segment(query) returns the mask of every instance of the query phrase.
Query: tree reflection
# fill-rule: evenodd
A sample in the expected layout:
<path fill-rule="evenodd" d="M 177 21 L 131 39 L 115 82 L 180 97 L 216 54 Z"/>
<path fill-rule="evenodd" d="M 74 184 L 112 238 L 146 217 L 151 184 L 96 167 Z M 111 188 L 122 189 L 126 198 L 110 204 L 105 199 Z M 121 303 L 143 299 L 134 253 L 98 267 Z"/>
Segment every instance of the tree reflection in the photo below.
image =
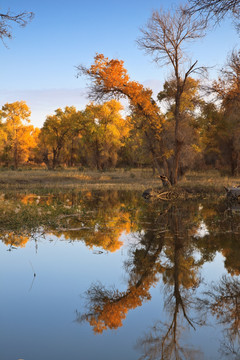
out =
<path fill-rule="evenodd" d="M 124 263 L 127 279 L 125 288 L 107 287 L 99 282 L 92 284 L 86 293 L 86 310 L 83 314 L 77 313 L 77 321 L 87 321 L 92 327 L 95 333 L 101 333 L 105 330 L 120 328 L 129 311 L 141 306 L 151 299 L 153 287 L 161 283 L 161 290 L 164 301 L 164 310 L 161 314 L 161 321 L 157 321 L 150 331 L 138 341 L 137 347 L 142 353 L 141 359 L 194 359 L 200 355 L 197 351 L 187 345 L 184 339 L 185 332 L 204 324 L 204 315 L 212 313 L 224 329 L 225 338 L 221 346 L 222 356 L 239 357 L 239 326 L 240 282 L 238 277 L 240 270 L 239 215 L 230 211 L 224 201 L 215 200 L 210 203 L 205 202 L 201 204 L 195 201 L 147 203 L 142 200 L 139 193 L 110 191 L 100 192 L 84 192 L 80 193 L 74 192 L 55 195 L 49 194 L 42 196 L 31 194 L 18 195 L 17 201 L 11 194 L 0 199 L 3 217 L 1 221 L 1 240 L 12 249 L 25 246 L 29 238 L 33 239 L 40 225 L 41 233 L 49 233 L 70 242 L 81 241 L 90 249 L 96 247 L 112 252 L 121 248 L 123 241 L 122 235 L 131 233 L 128 256 Z M 204 262 L 212 262 L 217 252 L 224 256 L 224 264 L 228 274 L 204 293 L 201 300 L 196 294 L 201 281 L 200 270 Z M 207 230 L 204 234 L 199 235 L 199 227 L 204 224 Z M 41 221 L 34 221 L 39 216 Z"/>
<path fill-rule="evenodd" d="M 137 348 L 143 353 L 138 360 L 177 360 L 184 359 L 188 360 L 193 359 L 199 359 L 200 351 L 187 346 L 180 343 L 180 339 L 183 329 L 176 321 L 174 327 L 169 327 L 169 324 L 165 324 L 159 321 L 153 327 L 150 332 L 137 342 Z"/>
<path fill-rule="evenodd" d="M 5 245 L 9 245 L 11 247 L 8 249 L 12 249 L 16 247 L 25 247 L 30 238 L 31 237 L 27 236 L 16 234 L 13 232 L 6 232 L 8 233 L 2 234 L 1 239 Z"/>
<path fill-rule="evenodd" d="M 93 284 L 86 293 L 87 303 L 87 312 L 84 314 L 77 313 L 77 321 L 81 322 L 85 320 L 92 326 L 95 333 L 102 333 L 103 330 L 110 329 L 116 329 L 122 325 L 122 321 L 127 316 L 128 311 L 142 305 L 143 302 L 151 299 L 150 288 L 157 283 L 161 268 L 159 260 L 159 256 L 163 248 L 165 233 L 162 231 L 159 232 L 159 226 L 161 223 L 157 220 L 162 217 L 168 209 L 160 214 L 158 218 L 154 217 L 151 211 L 148 212 L 147 217 L 143 219 L 149 226 L 150 230 L 141 235 L 141 230 L 137 236 L 137 243 L 132 250 L 129 261 L 125 265 L 129 272 L 128 287 L 126 291 L 120 291 L 114 288 L 110 289 L 105 288 L 101 283 Z"/>
<path fill-rule="evenodd" d="M 239 359 L 240 357 L 240 279 L 237 277 L 233 277 L 224 275 L 219 282 L 211 284 L 211 288 L 204 293 L 204 298 L 200 300 L 200 309 L 206 316 L 209 311 L 217 318 L 217 322 L 224 327 L 223 335 L 224 340 L 221 341 L 221 346 L 220 350 L 223 357 L 230 356 Z"/>
<path fill-rule="evenodd" d="M 231 275 L 240 275 L 240 259 L 239 255 L 240 251 L 240 245 L 239 238 L 240 234 L 239 221 L 239 214 L 232 212 L 232 210 L 228 208 L 225 201 L 215 202 L 202 204 L 201 216 L 209 231 L 209 235 L 194 240 L 195 245 L 201 253 L 202 257 L 204 261 L 213 261 L 213 260 L 218 251 L 223 255 L 225 259 L 224 263 L 227 270 Z"/>
<path fill-rule="evenodd" d="M 194 329 L 196 324 L 202 325 L 202 322 L 198 319 L 190 316 L 190 312 L 195 305 L 195 301 L 193 295 L 200 282 L 198 275 L 198 268 L 202 265 L 202 261 L 196 261 L 193 255 L 194 248 L 188 235 L 189 229 L 189 224 L 194 220 L 180 209 L 173 207 L 169 217 L 169 223 L 171 230 L 170 235 L 166 241 L 165 250 L 166 259 L 162 266 L 163 276 L 163 281 L 165 285 L 165 298 L 164 307 L 168 314 L 169 318 L 169 322 L 158 321 L 154 326 L 151 331 L 138 341 L 137 347 L 141 350 L 142 354 L 141 359 L 146 359 L 150 360 L 157 359 L 192 359 L 196 355 L 196 351 L 181 344 L 181 337 L 186 324 Z"/>
<path fill-rule="evenodd" d="M 82 315 L 78 313 L 77 321 L 87 320 L 93 328 L 94 332 L 99 333 L 107 329 L 115 329 L 122 325 L 122 321 L 126 316 L 128 311 L 135 308 L 151 298 L 150 289 L 162 278 L 165 285 L 165 308 L 172 318 L 169 324 L 165 324 L 166 332 L 159 340 L 162 354 L 174 351 L 179 351 L 177 336 L 181 331 L 178 322 L 179 313 L 181 313 L 189 326 L 194 327 L 197 320 L 193 320 L 188 314 L 193 302 L 191 295 L 199 285 L 198 271 L 201 261 L 196 261 L 193 255 L 194 248 L 191 244 L 189 233 L 189 229 L 192 224 L 195 211 L 190 211 L 187 205 L 184 210 L 171 205 L 163 205 L 161 209 L 156 210 L 153 206 L 149 206 L 148 211 L 139 216 L 140 228 L 137 237 L 138 241 L 132 248 L 125 268 L 129 272 L 128 289 L 124 292 L 114 289 L 109 290 L 100 284 L 93 284 L 86 293 L 87 303 L 87 312 Z M 159 346 L 151 336 L 141 342 L 145 345 L 153 340 L 154 348 L 146 352 L 146 359 L 150 351 L 155 352 Z"/>
<path fill-rule="evenodd" d="M 48 194 L 41 196 L 32 193 L 26 194 L 4 194 L 2 207 L 4 212 L 4 219 L 1 219 L 2 230 L 1 239 L 8 245 L 23 246 L 33 234 L 41 228 L 41 232 L 63 238 L 70 241 L 84 241 L 87 246 L 91 248 L 95 246 L 108 251 L 113 252 L 121 248 L 123 244 L 121 240 L 121 235 L 135 230 L 135 222 L 137 204 L 141 198 L 136 197 L 134 193 L 120 193 L 116 191 L 94 192 L 85 191 L 81 193 L 71 192 L 73 193 Z"/>
<path fill-rule="evenodd" d="M 131 229 L 133 232 L 135 222 L 132 221 L 132 215 L 128 210 L 128 203 L 127 199 L 122 200 L 117 191 L 113 191 L 111 192 L 104 192 L 96 194 L 89 192 L 81 199 L 78 212 L 73 214 L 65 215 L 59 217 L 59 226 L 53 233 L 59 237 L 63 235 L 65 239 L 68 239 L 72 241 L 79 240 L 84 241 L 87 246 L 91 248 L 95 246 L 99 247 L 107 251 L 113 252 L 121 248 L 123 242 L 119 239 L 123 233 L 129 233 Z"/>

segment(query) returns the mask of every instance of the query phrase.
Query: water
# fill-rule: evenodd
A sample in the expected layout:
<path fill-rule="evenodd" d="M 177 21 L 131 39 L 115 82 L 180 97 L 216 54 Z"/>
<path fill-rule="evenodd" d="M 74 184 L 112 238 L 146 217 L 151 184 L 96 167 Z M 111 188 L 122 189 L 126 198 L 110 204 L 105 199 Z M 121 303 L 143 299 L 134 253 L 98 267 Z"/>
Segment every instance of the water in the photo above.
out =
<path fill-rule="evenodd" d="M 0 360 L 48 360 L 82 359 L 87 360 L 156 359 L 240 359 L 239 337 L 240 323 L 240 215 L 228 209 L 224 199 L 209 202 L 189 201 L 170 203 L 165 202 L 153 203 L 144 201 L 138 192 L 110 192 L 91 192 L 39 196 L 35 194 L 2 195 L 1 200 L 16 219 L 2 223 L 0 250 L 0 330 Z M 36 210 L 39 214 L 40 221 L 29 216 Z M 22 225 L 19 219 L 25 219 Z"/>

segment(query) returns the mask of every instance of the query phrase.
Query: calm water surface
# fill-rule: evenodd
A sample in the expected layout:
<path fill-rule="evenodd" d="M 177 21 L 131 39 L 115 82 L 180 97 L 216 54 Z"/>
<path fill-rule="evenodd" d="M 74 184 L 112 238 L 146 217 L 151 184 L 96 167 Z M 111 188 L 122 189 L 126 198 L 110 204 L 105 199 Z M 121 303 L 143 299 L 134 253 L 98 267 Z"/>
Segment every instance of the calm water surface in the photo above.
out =
<path fill-rule="evenodd" d="M 59 207 L 55 222 L 32 229 L 30 223 L 15 231 L 5 228 L 2 232 L 0 246 L 0 288 L 1 292 L 0 323 L 0 360 L 67 360 L 80 360 L 189 359 L 240 359 L 239 334 L 240 324 L 240 216 L 238 212 L 228 209 L 224 199 L 212 201 L 190 201 L 171 203 L 164 202 L 154 203 L 144 201 L 138 192 L 110 192 L 89 192 L 40 197 L 34 194 L 11 196 L 2 193 L 1 200 L 15 207 L 15 213 L 20 215 L 27 206 L 35 206 L 41 215 Z"/>

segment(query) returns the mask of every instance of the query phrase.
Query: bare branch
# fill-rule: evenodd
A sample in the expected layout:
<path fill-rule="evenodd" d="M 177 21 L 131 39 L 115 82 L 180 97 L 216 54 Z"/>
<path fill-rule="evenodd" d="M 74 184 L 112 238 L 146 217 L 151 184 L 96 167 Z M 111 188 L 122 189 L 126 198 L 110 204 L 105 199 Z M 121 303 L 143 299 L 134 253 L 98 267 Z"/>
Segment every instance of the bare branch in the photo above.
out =
<path fill-rule="evenodd" d="M 33 12 L 23 12 L 16 15 L 9 11 L 6 13 L 0 13 L 0 39 L 4 42 L 5 37 L 6 38 L 11 39 L 12 37 L 12 24 L 17 24 L 22 27 L 26 26 L 28 22 L 30 22 L 34 16 Z"/>
<path fill-rule="evenodd" d="M 197 19 L 193 20 L 190 15 L 186 11 L 186 7 L 179 7 L 174 14 L 170 11 L 166 12 L 162 10 L 153 12 L 152 16 L 146 26 L 140 29 L 143 35 L 136 41 L 140 48 L 153 57 L 154 61 L 162 65 L 171 64 L 175 70 L 177 66 L 184 61 L 182 43 L 194 40 L 202 37 L 205 35 L 206 23 L 204 19 Z"/>
<path fill-rule="evenodd" d="M 210 19 L 214 18 L 217 22 L 221 20 L 229 13 L 231 13 L 234 17 L 238 17 L 240 13 L 240 0 L 189 0 L 190 6 L 187 12 L 191 15 L 198 13 L 199 13 L 206 16 L 206 17 Z"/>

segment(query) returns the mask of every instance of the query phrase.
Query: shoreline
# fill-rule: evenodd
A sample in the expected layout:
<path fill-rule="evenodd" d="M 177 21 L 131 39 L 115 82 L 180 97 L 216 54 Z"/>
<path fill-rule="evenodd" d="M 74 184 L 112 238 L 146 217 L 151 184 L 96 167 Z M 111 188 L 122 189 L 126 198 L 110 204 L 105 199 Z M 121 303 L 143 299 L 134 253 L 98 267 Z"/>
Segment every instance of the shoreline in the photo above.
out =
<path fill-rule="evenodd" d="M 0 191 L 41 191 L 65 191 L 72 190 L 77 191 L 90 190 L 128 190 L 143 191 L 149 188 L 156 188 L 162 186 L 161 181 L 157 175 L 153 176 L 151 169 L 133 169 L 129 170 L 119 169 L 112 171 L 101 172 L 88 170 L 84 171 L 78 171 L 77 169 L 65 170 L 54 171 L 42 170 L 8 170 L 0 171 Z M 185 190 L 191 194 L 195 195 L 214 194 L 225 195 L 224 187 L 228 187 L 235 186 L 240 184 L 240 177 L 231 178 L 226 176 L 222 177 L 215 171 L 207 172 L 192 172 L 185 175 L 174 188 Z"/>

